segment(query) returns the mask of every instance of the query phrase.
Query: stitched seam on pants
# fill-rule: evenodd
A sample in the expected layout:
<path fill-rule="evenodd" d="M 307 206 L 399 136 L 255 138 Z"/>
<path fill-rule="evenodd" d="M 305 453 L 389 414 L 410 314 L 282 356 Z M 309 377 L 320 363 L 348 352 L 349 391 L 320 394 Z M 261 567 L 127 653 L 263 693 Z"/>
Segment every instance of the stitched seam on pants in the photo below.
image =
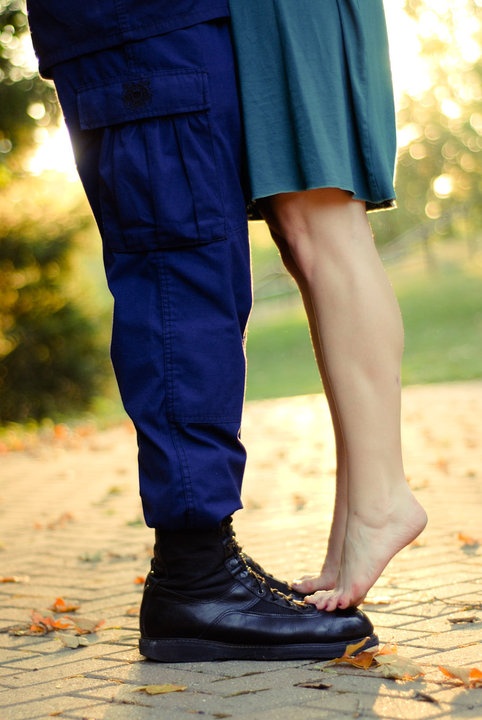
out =
<path fill-rule="evenodd" d="M 172 353 L 171 316 L 169 298 L 170 287 L 168 274 L 165 269 L 165 265 L 162 253 L 158 255 L 158 268 L 160 283 L 160 308 L 163 321 L 164 335 L 163 339 L 164 349 L 164 368 L 166 380 L 167 415 L 172 443 L 179 460 L 187 518 L 194 516 L 194 502 L 192 484 L 189 463 L 176 427 L 172 420 L 174 413 L 174 386 Z"/>

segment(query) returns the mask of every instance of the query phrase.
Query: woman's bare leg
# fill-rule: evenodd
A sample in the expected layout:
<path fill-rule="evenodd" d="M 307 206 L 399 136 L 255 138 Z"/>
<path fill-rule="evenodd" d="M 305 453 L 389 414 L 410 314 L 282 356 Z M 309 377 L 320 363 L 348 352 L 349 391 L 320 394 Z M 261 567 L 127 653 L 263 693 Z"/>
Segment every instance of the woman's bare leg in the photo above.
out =
<path fill-rule="evenodd" d="M 335 587 L 340 568 L 346 526 L 347 508 L 347 467 L 345 446 L 337 411 L 328 375 L 326 370 L 324 357 L 319 335 L 315 311 L 311 299 L 310 291 L 304 278 L 296 264 L 287 243 L 283 238 L 272 231 L 272 236 L 280 252 L 281 257 L 286 268 L 298 285 L 308 320 L 315 357 L 320 374 L 330 410 L 334 431 L 336 447 L 336 490 L 334 511 L 328 543 L 326 555 L 319 575 L 307 575 L 291 584 L 299 593 L 311 593 L 317 590 L 329 590 Z"/>
<path fill-rule="evenodd" d="M 262 201 L 261 208 L 274 235 L 283 238 L 300 276 L 304 294 L 308 293 L 320 341 L 319 345 L 335 423 L 335 432 L 339 432 L 339 456 L 347 467 L 339 476 L 341 486 L 332 529 L 333 540 L 331 551 L 333 558 L 339 557 L 339 567 L 334 589 L 316 591 L 308 600 L 320 609 L 332 610 L 360 603 L 392 557 L 420 533 L 426 522 L 425 512 L 411 492 L 404 476 L 400 435 L 400 365 L 403 346 L 403 329 L 398 306 L 375 247 L 363 204 L 352 200 L 349 194 L 335 188 L 277 195 Z M 307 593 L 318 587 L 327 587 L 328 573 L 305 581 L 296 587 Z M 347 486 L 343 490 L 343 476 Z"/>

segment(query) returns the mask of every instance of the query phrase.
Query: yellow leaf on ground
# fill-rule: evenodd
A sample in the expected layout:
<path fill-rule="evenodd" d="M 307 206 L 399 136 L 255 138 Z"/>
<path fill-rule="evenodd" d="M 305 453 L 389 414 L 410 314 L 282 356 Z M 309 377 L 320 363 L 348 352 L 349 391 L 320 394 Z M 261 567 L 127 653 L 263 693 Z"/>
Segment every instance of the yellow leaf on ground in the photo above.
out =
<path fill-rule="evenodd" d="M 372 665 L 374 657 L 377 654 L 373 651 L 365 651 L 355 654 L 365 645 L 368 638 L 366 638 L 356 643 L 350 644 L 346 647 L 344 655 L 339 658 L 334 659 L 327 664 L 340 664 L 342 663 L 347 664 L 364 669 L 368 669 Z"/>
<path fill-rule="evenodd" d="M 339 658 L 333 660 L 327 665 L 343 663 L 366 670 L 373 669 L 378 674 L 387 678 L 403 680 L 405 681 L 412 680 L 424 674 L 421 667 L 408 658 L 403 657 L 398 655 L 396 645 L 387 644 L 379 650 L 375 652 L 365 651 L 353 656 L 356 651 L 362 647 L 365 641 L 347 647 L 345 655 Z"/>
<path fill-rule="evenodd" d="M 29 580 L 28 576 L 3 576 L 5 577 L 0 577 L 0 583 L 17 583 L 28 582 Z"/>
<path fill-rule="evenodd" d="M 378 595 L 380 596 L 369 596 L 364 600 L 363 605 L 369 605 L 373 606 L 380 605 L 389 605 L 392 601 L 390 597 L 386 596 Z"/>
<path fill-rule="evenodd" d="M 470 681 L 472 686 L 482 687 L 482 671 L 477 668 L 472 668 L 470 671 L 469 675 Z"/>
<path fill-rule="evenodd" d="M 366 642 L 369 638 L 367 637 L 357 643 L 355 643 L 347 645 L 346 649 L 345 650 L 344 657 L 348 656 L 352 656 L 366 644 Z"/>
<path fill-rule="evenodd" d="M 340 658 L 332 660 L 334 664 L 338 664 L 342 663 L 351 665 L 358 668 L 367 669 L 371 667 L 374 661 L 374 654 L 367 652 L 362 652 L 355 656 L 344 656 Z"/>
<path fill-rule="evenodd" d="M 467 545 L 471 546 L 475 546 L 479 545 L 479 541 L 471 536 L 464 534 L 466 533 L 459 532 L 458 535 L 458 540 L 464 544 Z"/>
<path fill-rule="evenodd" d="M 144 692 L 150 695 L 164 694 L 176 692 L 181 692 L 186 690 L 187 686 L 176 685 L 172 684 L 163 684 L 161 685 L 150 685 L 137 688 L 135 691 Z"/>
<path fill-rule="evenodd" d="M 59 633 L 55 636 L 61 642 L 63 646 L 68 648 L 75 649 L 81 646 L 87 646 L 91 643 L 83 636 L 73 635 L 69 633 Z"/>
<path fill-rule="evenodd" d="M 31 615 L 32 619 L 32 622 L 30 626 L 30 633 L 35 634 L 46 634 L 55 630 L 63 630 L 71 627 L 71 622 L 65 622 L 60 620 L 56 620 L 49 616 L 43 616 L 39 613 L 33 610 Z"/>
<path fill-rule="evenodd" d="M 398 648 L 396 644 L 390 644 L 386 643 L 376 654 L 377 656 L 388 655 L 392 655 L 397 654 L 398 650 Z"/>
<path fill-rule="evenodd" d="M 67 602 L 62 598 L 60 597 L 55 600 L 53 604 L 49 609 L 55 612 L 60 613 L 75 612 L 80 606 L 79 604 L 71 602 Z"/>
<path fill-rule="evenodd" d="M 447 677 L 461 681 L 465 686 L 469 688 L 482 687 L 482 671 L 477 668 L 471 668 L 448 666 L 439 666 L 439 670 Z"/>
<path fill-rule="evenodd" d="M 134 606 L 136 607 L 130 607 L 126 609 L 125 614 L 127 616 L 138 616 L 140 612 L 140 610 L 139 606 Z"/>
<path fill-rule="evenodd" d="M 95 633 L 101 626 L 105 624 L 105 620 L 95 620 L 83 617 L 76 617 L 72 622 L 77 633 L 81 635 L 86 634 Z"/>
<path fill-rule="evenodd" d="M 375 659 L 378 666 L 376 672 L 384 677 L 391 679 L 396 679 L 404 681 L 410 681 L 424 675 L 422 668 L 416 663 L 410 659 L 396 654 L 390 655 L 377 656 Z"/>

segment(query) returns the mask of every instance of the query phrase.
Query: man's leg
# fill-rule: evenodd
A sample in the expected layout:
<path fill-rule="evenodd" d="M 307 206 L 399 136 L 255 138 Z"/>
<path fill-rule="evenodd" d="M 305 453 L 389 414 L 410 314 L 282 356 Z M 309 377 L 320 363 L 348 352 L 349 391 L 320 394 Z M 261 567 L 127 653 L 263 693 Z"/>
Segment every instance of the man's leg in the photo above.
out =
<path fill-rule="evenodd" d="M 79 171 L 102 233 L 107 280 L 114 299 L 112 358 L 123 402 L 135 425 L 139 444 L 140 488 L 147 525 L 168 529 L 209 527 L 241 507 L 240 492 L 246 455 L 239 438 L 245 381 L 244 335 L 251 306 L 250 260 L 244 196 L 240 178 L 241 154 L 241 128 L 226 24 L 212 23 L 93 56 L 56 70 L 55 79 L 73 141 Z"/>

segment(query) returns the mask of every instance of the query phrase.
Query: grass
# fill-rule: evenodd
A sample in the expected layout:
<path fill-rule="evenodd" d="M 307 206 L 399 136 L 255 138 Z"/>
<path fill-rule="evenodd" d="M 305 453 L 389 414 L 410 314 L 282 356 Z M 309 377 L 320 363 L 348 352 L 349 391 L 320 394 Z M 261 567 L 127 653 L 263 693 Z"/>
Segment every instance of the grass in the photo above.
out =
<path fill-rule="evenodd" d="M 414 384 L 466 380 L 482 378 L 482 266 L 477 270 L 477 265 L 467 265 L 448 262 L 442 264 L 437 271 L 431 274 L 419 271 L 412 274 L 398 270 L 394 272 L 394 285 L 399 299 L 405 326 L 405 350 L 403 362 L 403 384 Z"/>
<path fill-rule="evenodd" d="M 463 256 L 464 248 L 462 243 L 440 244 L 436 252 L 437 268 L 428 272 L 421 256 L 411 255 L 387 270 L 400 304 L 405 327 L 405 351 L 403 360 L 402 377 L 403 385 L 467 380 L 482 377 L 482 251 L 468 260 Z M 319 392 L 321 388 L 313 357 L 308 331 L 301 302 L 286 279 L 280 277 L 281 267 L 275 251 L 269 244 L 262 226 L 255 224 L 253 242 L 253 264 L 256 301 L 248 335 L 248 366 L 247 399 L 250 400 Z M 273 296 L 269 297 L 269 288 L 273 288 Z"/>
<path fill-rule="evenodd" d="M 258 320 L 253 316 L 248 335 L 247 353 L 248 357 L 247 396 L 248 400 L 314 393 L 321 390 L 320 381 L 313 357 L 309 335 L 302 308 L 298 302 L 291 306 L 288 305 L 283 312 L 273 311 L 273 316 Z"/>

